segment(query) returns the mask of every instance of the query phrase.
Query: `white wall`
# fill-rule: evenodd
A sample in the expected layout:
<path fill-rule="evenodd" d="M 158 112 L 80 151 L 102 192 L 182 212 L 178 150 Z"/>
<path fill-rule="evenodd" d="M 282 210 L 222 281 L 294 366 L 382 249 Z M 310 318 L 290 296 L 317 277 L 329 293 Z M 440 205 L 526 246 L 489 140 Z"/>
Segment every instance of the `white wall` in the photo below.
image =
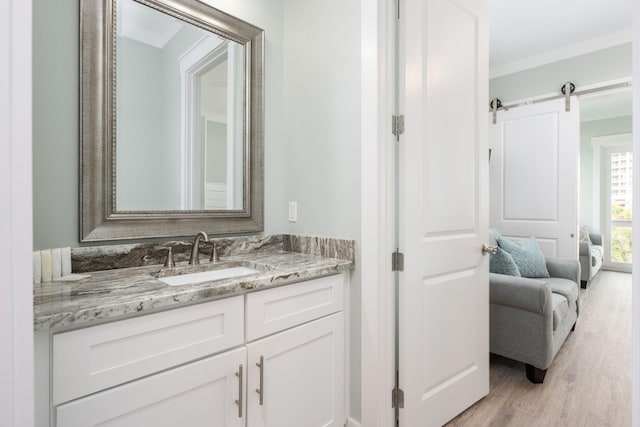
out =
<path fill-rule="evenodd" d="M 0 291 L 2 296 L 0 303 L 0 426 L 30 427 L 34 425 L 33 348 L 33 304 L 31 272 L 32 207 L 31 196 L 31 70 L 31 0 L 0 0 L 0 200 Z"/>

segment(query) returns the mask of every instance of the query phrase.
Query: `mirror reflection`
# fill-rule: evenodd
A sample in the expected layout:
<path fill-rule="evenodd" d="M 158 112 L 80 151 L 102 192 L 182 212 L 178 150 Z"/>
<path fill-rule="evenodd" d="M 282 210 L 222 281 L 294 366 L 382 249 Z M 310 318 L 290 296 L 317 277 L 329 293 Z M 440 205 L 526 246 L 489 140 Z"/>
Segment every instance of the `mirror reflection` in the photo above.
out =
<path fill-rule="evenodd" d="M 243 210 L 245 154 L 244 147 L 245 69 L 244 46 L 132 0 L 117 0 L 116 73 L 116 90 L 115 207 L 115 211 L 204 210 Z"/>

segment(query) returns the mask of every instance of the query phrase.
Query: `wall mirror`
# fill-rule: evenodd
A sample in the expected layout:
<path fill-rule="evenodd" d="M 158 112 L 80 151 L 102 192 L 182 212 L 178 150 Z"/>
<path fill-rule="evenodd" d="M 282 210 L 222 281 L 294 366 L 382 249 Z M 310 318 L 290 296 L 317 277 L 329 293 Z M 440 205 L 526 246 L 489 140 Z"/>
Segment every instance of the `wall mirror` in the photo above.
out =
<path fill-rule="evenodd" d="M 263 92 L 264 33 L 261 29 L 196 0 L 81 0 L 81 70 L 80 241 L 94 241 L 191 235 L 202 229 L 213 235 L 261 231 L 263 226 Z"/>

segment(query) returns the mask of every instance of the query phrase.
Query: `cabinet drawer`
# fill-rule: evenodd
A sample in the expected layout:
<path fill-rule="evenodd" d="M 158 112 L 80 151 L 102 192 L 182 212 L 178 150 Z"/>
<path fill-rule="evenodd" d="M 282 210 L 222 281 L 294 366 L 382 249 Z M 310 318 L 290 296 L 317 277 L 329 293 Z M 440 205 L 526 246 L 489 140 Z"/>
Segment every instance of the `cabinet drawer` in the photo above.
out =
<path fill-rule="evenodd" d="M 212 427 L 217 426 L 240 427 L 245 425 L 245 411 L 240 412 L 235 400 L 243 400 L 245 396 L 238 396 L 242 389 L 239 385 L 239 366 L 246 366 L 246 348 L 242 347 L 224 353 L 191 363 L 123 385 L 57 406 L 55 410 L 57 427 L 129 426 L 150 427 Z"/>
<path fill-rule="evenodd" d="M 230 298 L 157 313 L 74 331 L 53 335 L 53 403 L 57 404 L 163 370 L 243 343 L 243 296 Z"/>
<path fill-rule="evenodd" d="M 318 318 L 333 313 L 343 310 L 343 300 L 345 277 L 341 274 L 321 278 L 263 291 L 253 293 L 246 295 L 246 340 L 250 341 Z"/>

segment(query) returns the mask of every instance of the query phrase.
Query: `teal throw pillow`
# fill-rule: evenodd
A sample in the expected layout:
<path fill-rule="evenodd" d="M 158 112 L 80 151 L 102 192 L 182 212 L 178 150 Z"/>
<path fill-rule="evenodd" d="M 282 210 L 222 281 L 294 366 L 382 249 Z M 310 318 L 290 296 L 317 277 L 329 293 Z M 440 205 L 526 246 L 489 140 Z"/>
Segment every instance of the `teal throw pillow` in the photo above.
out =
<path fill-rule="evenodd" d="M 496 254 L 490 255 L 490 264 L 489 268 L 491 273 L 496 273 L 515 276 L 520 277 L 521 275 L 515 262 L 511 256 L 505 251 L 498 246 Z"/>
<path fill-rule="evenodd" d="M 497 239 L 499 247 L 508 253 L 513 259 L 522 277 L 539 278 L 545 278 L 550 277 L 546 265 L 545 258 L 538 246 L 534 237 L 515 242 L 500 236 Z"/>

